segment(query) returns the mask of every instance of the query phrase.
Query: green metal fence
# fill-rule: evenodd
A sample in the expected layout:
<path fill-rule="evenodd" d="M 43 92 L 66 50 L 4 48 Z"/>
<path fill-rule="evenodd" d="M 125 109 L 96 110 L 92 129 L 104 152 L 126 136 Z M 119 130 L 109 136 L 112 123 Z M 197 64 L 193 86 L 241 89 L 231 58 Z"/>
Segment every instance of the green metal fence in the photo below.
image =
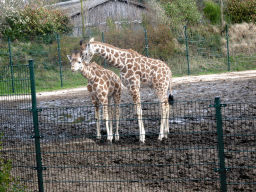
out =
<path fill-rule="evenodd" d="M 121 48 L 131 48 L 146 56 L 159 58 L 165 61 L 171 68 L 174 76 L 208 73 L 212 73 L 250 69 L 255 69 L 255 47 L 246 39 L 241 38 L 251 36 L 241 29 L 241 33 L 246 33 L 241 36 L 236 33 L 236 26 L 227 26 L 221 35 L 217 32 L 206 33 L 214 28 L 201 27 L 196 28 L 184 26 L 183 30 L 177 31 L 172 31 L 169 26 L 163 26 L 158 29 L 143 30 L 142 28 L 138 31 L 126 29 L 123 31 L 110 31 L 99 33 L 89 32 L 86 41 L 93 36 L 97 39 Z M 85 84 L 79 80 L 81 76 L 71 74 L 69 63 L 66 55 L 71 53 L 73 49 L 79 49 L 79 42 L 82 37 L 65 36 L 56 34 L 56 35 L 37 37 L 15 40 L 10 38 L 0 39 L 1 43 L 0 58 L 1 66 L 24 65 L 30 59 L 35 59 L 35 77 L 38 80 L 36 86 L 42 90 L 52 87 L 58 88 L 67 87 L 77 87 Z M 95 56 L 94 60 L 101 65 L 113 69 L 105 61 Z M 158 36 L 162 33 L 170 33 L 169 39 L 162 40 Z M 173 42 L 176 42 L 176 46 L 172 47 Z M 49 81 L 43 81 L 46 77 Z M 168 54 L 164 52 L 169 50 Z"/>
<path fill-rule="evenodd" d="M 113 124 L 114 129 L 117 122 L 120 126 L 119 133 L 120 141 L 107 142 L 106 138 L 105 121 L 100 122 L 102 137 L 99 141 L 96 137 L 96 122 L 94 112 L 94 106 L 54 107 L 52 108 L 40 106 L 36 101 L 33 61 L 31 60 L 28 65 L 18 66 L 13 66 L 15 81 L 15 86 L 21 84 L 20 90 L 13 95 L 11 87 L 12 83 L 10 75 L 1 81 L 1 85 L 8 83 L 7 93 L 1 93 L 0 108 L 0 124 L 4 137 L 2 138 L 3 146 L 1 153 L 4 159 L 11 159 L 13 167 L 11 173 L 17 178 L 31 191 L 196 191 L 234 191 L 238 190 L 251 191 L 255 188 L 255 169 L 256 103 L 221 103 L 220 98 L 213 100 L 175 102 L 171 108 L 169 117 L 170 131 L 168 138 L 161 141 L 157 141 L 160 124 L 160 110 L 159 103 L 142 103 L 143 119 L 146 131 L 146 141 L 144 145 L 139 142 L 139 130 L 136 113 L 132 104 L 120 104 L 121 113 L 119 122 L 114 119 Z M 5 73 L 10 74 L 11 66 L 1 68 Z M 100 106 L 101 116 L 102 118 L 102 110 Z"/>

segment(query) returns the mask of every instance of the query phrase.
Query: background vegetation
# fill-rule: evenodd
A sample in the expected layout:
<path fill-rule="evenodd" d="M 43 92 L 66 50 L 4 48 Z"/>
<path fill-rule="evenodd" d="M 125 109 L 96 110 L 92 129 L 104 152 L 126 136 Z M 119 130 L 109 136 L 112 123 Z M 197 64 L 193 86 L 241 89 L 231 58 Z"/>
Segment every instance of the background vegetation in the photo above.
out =
<path fill-rule="evenodd" d="M 155 58 L 163 60 L 171 67 L 174 76 L 188 75 L 188 63 L 190 68 L 190 74 L 195 75 L 228 71 L 228 64 L 231 64 L 230 70 L 242 70 L 255 69 L 255 44 L 253 38 L 256 31 L 254 25 L 254 16 L 253 9 L 248 9 L 245 13 L 245 7 L 249 8 L 254 6 L 254 0 L 248 0 L 239 1 L 235 0 L 224 0 L 224 20 L 228 24 L 229 36 L 229 42 L 227 40 L 227 36 L 225 26 L 221 26 L 220 10 L 220 1 L 186 0 L 179 1 L 155 0 L 150 0 L 146 1 L 137 1 L 146 4 L 150 9 L 151 13 L 143 16 L 142 27 L 135 30 L 133 24 L 123 21 L 121 28 L 116 28 L 115 22 L 110 18 L 107 20 L 108 30 L 103 34 L 105 42 L 121 48 L 131 48 L 146 56 L 147 51 L 149 56 Z M 5 66 L 10 65 L 10 56 L 13 65 L 27 64 L 29 59 L 34 59 L 36 76 L 37 91 L 52 90 L 64 88 L 76 87 L 86 85 L 87 81 L 78 73 L 71 73 L 69 64 L 66 55 L 71 53 L 73 49 L 79 49 L 79 42 L 82 37 L 73 37 L 71 32 L 72 24 L 69 18 L 59 11 L 42 8 L 46 3 L 36 2 L 33 4 L 29 4 L 22 8 L 18 7 L 8 12 L 11 8 L 7 6 L 5 12 L 1 8 L 2 14 L 0 17 L 1 26 L 0 51 L 0 58 L 1 66 Z M 88 41 L 89 37 L 94 36 L 96 40 L 103 41 L 102 34 L 97 27 L 88 29 L 89 36 L 84 41 Z M 113 68 L 106 63 L 100 57 L 95 56 L 94 61 L 113 70 L 118 73 L 117 69 Z M 235 19 L 239 12 L 244 13 L 239 19 Z M 229 58 L 227 56 L 227 44 L 229 43 Z M 63 81 L 64 87 L 61 87 L 61 76 Z M 240 23 L 245 21 L 252 23 L 250 24 Z M 146 40 L 148 45 L 148 50 L 146 49 Z M 57 32 L 59 35 L 59 40 L 57 37 Z M 184 27 L 186 24 L 186 31 Z"/>
<path fill-rule="evenodd" d="M 20 183 L 12 176 L 11 176 L 10 172 L 12 168 L 11 161 L 9 160 L 7 161 L 3 159 L 0 156 L 0 192 L 23 192 L 23 191 L 25 192 L 25 187 L 20 185 Z M 0 139 L 1 141 L 2 135 L 2 134 L 0 134 Z M 2 144 L 0 141 L 0 146 Z M 1 150 L 3 148 L 1 147 L 0 147 Z M 1 156 L 1 152 L 0 154 Z"/>

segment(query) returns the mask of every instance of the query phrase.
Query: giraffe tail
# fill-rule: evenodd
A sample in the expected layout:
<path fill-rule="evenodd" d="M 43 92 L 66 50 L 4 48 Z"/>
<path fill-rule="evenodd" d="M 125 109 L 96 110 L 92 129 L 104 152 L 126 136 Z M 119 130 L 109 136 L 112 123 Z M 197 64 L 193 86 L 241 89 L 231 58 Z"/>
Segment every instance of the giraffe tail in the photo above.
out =
<path fill-rule="evenodd" d="M 172 94 L 172 78 L 170 78 L 169 85 L 169 90 L 170 92 L 168 96 L 168 101 L 169 105 L 173 105 L 174 103 L 174 96 Z"/>

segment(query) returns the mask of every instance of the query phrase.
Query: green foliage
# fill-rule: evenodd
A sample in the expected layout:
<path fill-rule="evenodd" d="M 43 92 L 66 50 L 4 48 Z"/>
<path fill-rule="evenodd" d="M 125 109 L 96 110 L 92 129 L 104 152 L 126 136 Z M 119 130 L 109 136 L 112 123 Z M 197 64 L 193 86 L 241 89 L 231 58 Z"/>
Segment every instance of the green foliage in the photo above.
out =
<path fill-rule="evenodd" d="M 23 10 L 19 11 L 14 10 L 9 12 L 8 13 L 5 18 L 5 25 L 2 26 L 2 35 L 15 38 L 23 38 L 35 36 L 43 36 L 51 34 L 60 33 L 68 33 L 72 31 L 72 26 L 70 22 L 70 18 L 58 10 L 50 10 L 43 8 L 37 8 L 25 7 Z"/>
<path fill-rule="evenodd" d="M 196 24 L 200 21 L 201 17 L 201 15 L 197 7 L 196 2 L 195 0 L 173 0 L 173 1 L 166 3 L 164 6 L 166 13 L 171 19 L 173 24 L 176 25 L 183 25 L 187 24 L 192 25 Z"/>
<path fill-rule="evenodd" d="M 15 181 L 15 178 L 11 176 L 10 172 L 12 168 L 11 162 L 10 160 L 6 161 L 5 160 L 0 158 L 0 192 L 4 192 L 8 191 L 13 192 L 21 192 L 25 191 L 25 187 L 24 187 L 19 184 L 19 182 Z M 2 134 L 1 133 L 0 136 L 0 140 L 2 136 Z M 2 148 L 1 146 L 0 149 Z M 0 143 L 1 145 L 1 141 Z"/>
<path fill-rule="evenodd" d="M 151 26 L 152 27 L 148 27 L 147 31 L 148 43 L 150 48 L 149 51 L 149 56 L 155 58 L 160 59 L 165 61 L 172 55 L 174 55 L 177 50 L 175 47 L 173 40 L 174 36 L 173 37 L 172 31 L 170 27 L 166 25 L 158 25 L 156 28 Z"/>
<path fill-rule="evenodd" d="M 252 22 L 255 22 L 256 20 L 256 1 L 254 0 L 228 0 L 226 4 L 228 15 L 229 13 L 229 17 L 232 23 Z"/>
<path fill-rule="evenodd" d="M 219 5 L 211 1 L 208 0 L 204 2 L 205 6 L 203 10 L 205 16 L 210 20 L 211 24 L 219 24 L 221 21 L 221 10 Z"/>

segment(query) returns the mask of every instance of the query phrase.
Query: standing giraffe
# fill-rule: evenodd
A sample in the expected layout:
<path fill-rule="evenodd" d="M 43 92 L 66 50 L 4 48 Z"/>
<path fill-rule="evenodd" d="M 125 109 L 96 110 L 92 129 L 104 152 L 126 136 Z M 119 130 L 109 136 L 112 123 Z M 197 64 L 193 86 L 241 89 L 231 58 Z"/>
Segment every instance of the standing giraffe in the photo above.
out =
<path fill-rule="evenodd" d="M 117 119 L 116 127 L 115 140 L 119 140 L 118 126 L 119 124 L 119 118 L 121 95 L 122 84 L 120 78 L 113 72 L 109 70 L 105 69 L 98 65 L 94 62 L 90 63 L 83 62 L 82 58 L 81 53 L 77 51 L 73 51 L 71 55 L 66 55 L 70 61 L 71 65 L 71 71 L 76 71 L 80 70 L 82 75 L 89 80 L 88 81 L 87 88 L 91 95 L 92 101 L 95 106 L 95 116 L 97 120 L 96 126 L 97 128 L 97 139 L 101 139 L 99 119 L 100 120 L 99 106 L 99 102 L 103 107 L 104 117 L 106 121 L 107 136 L 107 140 L 112 141 L 113 137 L 112 132 L 112 118 L 113 116 L 110 105 L 112 97 L 113 98 L 115 105 L 116 121 Z M 110 120 L 110 128 L 109 125 L 109 118 Z M 108 113 L 109 110 L 109 115 Z"/>
<path fill-rule="evenodd" d="M 140 96 L 140 89 L 141 85 L 147 85 L 154 88 L 156 94 L 158 98 L 161 103 L 161 120 L 160 131 L 158 139 L 161 140 L 165 137 L 166 138 L 169 131 L 169 104 L 172 104 L 174 100 L 171 89 L 172 83 L 172 73 L 169 67 L 162 61 L 156 59 L 148 58 L 142 55 L 137 52 L 130 49 L 120 49 L 108 44 L 95 41 L 93 37 L 86 45 L 81 39 L 80 44 L 85 62 L 90 62 L 94 54 L 99 54 L 105 59 L 112 65 L 120 69 L 120 73 L 121 79 L 123 83 L 128 89 L 133 98 L 134 103 L 137 107 L 137 113 L 139 126 L 140 136 L 140 141 L 144 143 L 145 141 L 145 131 L 142 119 L 142 112 Z M 167 92 L 169 89 L 169 97 Z"/>

